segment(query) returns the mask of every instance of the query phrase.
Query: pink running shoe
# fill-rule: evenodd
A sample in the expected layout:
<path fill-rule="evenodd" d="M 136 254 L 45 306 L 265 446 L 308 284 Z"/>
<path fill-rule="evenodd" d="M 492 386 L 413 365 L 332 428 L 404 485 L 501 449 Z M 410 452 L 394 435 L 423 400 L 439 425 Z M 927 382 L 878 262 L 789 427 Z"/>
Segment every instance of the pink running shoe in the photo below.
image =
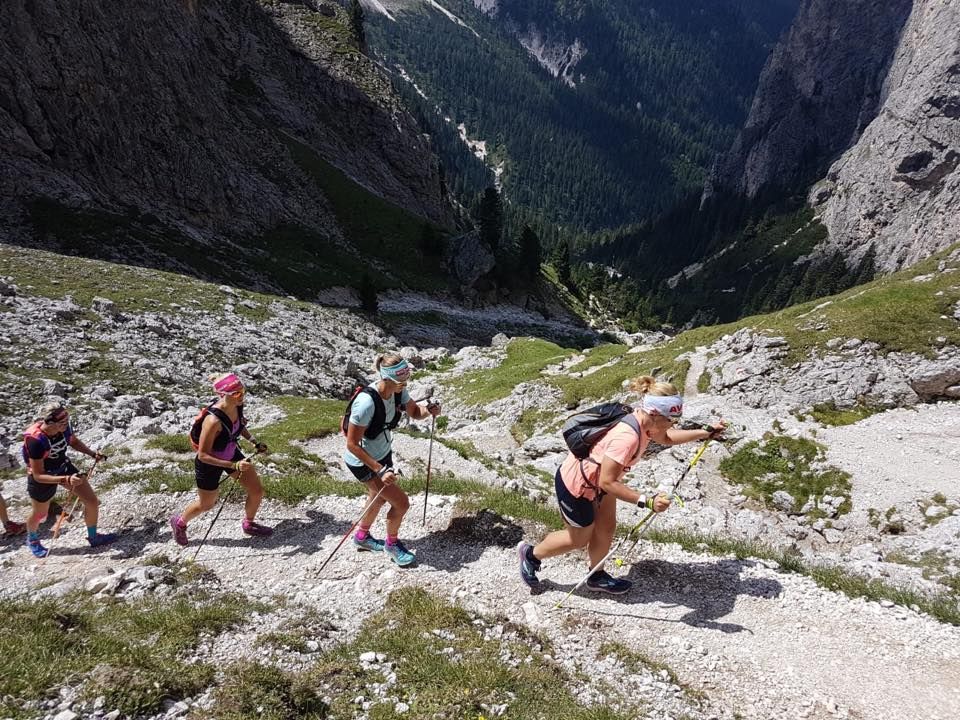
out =
<path fill-rule="evenodd" d="M 255 522 L 255 521 L 244 519 L 242 522 L 242 529 L 245 534 L 253 536 L 268 537 L 273 534 L 273 529 Z"/>
<path fill-rule="evenodd" d="M 188 544 L 187 527 L 179 515 L 172 515 L 169 522 L 173 532 L 173 537 L 176 543 L 181 546 L 185 546 Z"/>

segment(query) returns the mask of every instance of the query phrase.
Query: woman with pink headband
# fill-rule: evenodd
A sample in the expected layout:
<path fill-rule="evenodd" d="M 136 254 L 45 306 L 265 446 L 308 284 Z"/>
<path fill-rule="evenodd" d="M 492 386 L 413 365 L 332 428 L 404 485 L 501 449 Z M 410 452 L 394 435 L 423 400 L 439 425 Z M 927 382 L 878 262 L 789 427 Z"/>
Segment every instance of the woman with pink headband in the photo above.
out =
<path fill-rule="evenodd" d="M 642 456 L 650 440 L 666 446 L 702 440 L 720 433 L 726 425 L 722 420 L 713 432 L 704 429 L 680 430 L 673 427 L 682 415 L 683 401 L 674 385 L 643 375 L 631 381 L 631 389 L 641 395 L 640 407 L 622 419 L 593 446 L 588 457 L 582 460 L 570 453 L 556 472 L 555 489 L 565 529 L 550 533 L 535 547 L 525 542 L 518 544 L 520 571 L 523 581 L 534 590 L 540 585 L 537 576 L 542 560 L 586 547 L 591 568 L 601 561 L 610 550 L 616 527 L 616 500 L 621 500 L 660 513 L 670 506 L 670 498 L 662 494 L 650 497 L 633 490 L 622 482 L 625 475 Z M 632 584 L 627 580 L 611 577 L 602 567 L 593 572 L 585 586 L 592 591 L 620 594 L 628 592 Z M 607 494 L 612 498 L 603 502 Z"/>
<path fill-rule="evenodd" d="M 411 399 L 406 388 L 411 372 L 408 364 L 398 353 L 378 356 L 375 367 L 379 380 L 357 393 L 348 407 L 346 427 L 347 446 L 342 458 L 352 474 L 366 485 L 369 508 L 359 522 L 353 541 L 357 550 L 384 551 L 401 568 L 415 562 L 415 555 L 407 550 L 398 538 L 401 522 L 409 507 L 409 497 L 397 484 L 392 457 L 392 430 L 397 426 L 404 411 L 413 419 L 420 419 L 441 414 L 440 404 L 428 403 L 425 409 Z M 386 541 L 377 540 L 369 531 L 385 502 L 390 505 L 386 518 Z"/>
<path fill-rule="evenodd" d="M 190 521 L 214 507 L 218 499 L 221 477 L 224 472 L 237 480 L 247 493 L 245 504 L 245 517 L 241 524 L 243 533 L 253 536 L 271 536 L 273 529 L 253 521 L 263 498 L 263 488 L 256 470 L 239 449 L 238 438 L 242 436 L 252 443 L 258 452 L 267 452 L 267 446 L 253 437 L 247 429 L 243 413 L 245 388 L 238 376 L 233 373 L 213 377 L 213 389 L 219 398 L 198 414 L 191 432 L 191 440 L 197 450 L 195 461 L 195 475 L 198 498 L 187 505 L 182 514 L 172 516 L 169 521 L 175 541 L 182 546 L 188 545 L 187 526 Z"/>

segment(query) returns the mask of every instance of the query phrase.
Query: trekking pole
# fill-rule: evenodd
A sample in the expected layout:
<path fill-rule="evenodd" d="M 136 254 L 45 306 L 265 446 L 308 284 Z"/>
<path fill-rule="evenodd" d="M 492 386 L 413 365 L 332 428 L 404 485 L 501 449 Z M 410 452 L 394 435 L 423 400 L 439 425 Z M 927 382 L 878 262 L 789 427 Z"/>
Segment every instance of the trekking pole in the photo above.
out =
<path fill-rule="evenodd" d="M 707 447 L 714 438 L 707 438 L 699 449 L 687 465 L 681 475 L 672 487 L 670 494 L 671 498 L 677 495 L 678 488 L 692 468 L 699 462 Z M 629 555 L 636 546 L 641 538 L 643 532 L 641 532 L 623 555 Z M 645 522 L 648 519 L 652 519 L 655 513 L 651 510 L 647 517 L 641 522 Z M 623 564 L 621 560 L 620 565 Z"/>
<path fill-rule="evenodd" d="M 427 509 L 427 505 L 429 493 L 429 486 L 432 462 L 432 451 L 434 436 L 435 416 L 431 415 L 431 422 L 427 469 L 426 474 L 425 493 L 422 520 L 422 526 L 425 526 Z"/>
<path fill-rule="evenodd" d="M 554 609 L 558 609 L 577 590 L 585 584 L 590 577 L 612 557 L 629 538 L 636 534 L 634 541 L 626 553 L 628 553 L 634 548 L 658 514 L 652 509 L 622 537 L 619 543 L 588 571 L 586 575 L 555 605 Z M 691 468 L 697 464 L 713 438 L 708 437 L 691 460 L 671 490 L 671 496 L 675 495 L 679 486 Z"/>
<path fill-rule="evenodd" d="M 357 519 L 351 526 L 337 545 L 317 571 L 317 577 L 321 574 L 324 569 L 341 547 L 351 535 L 366 513 L 379 498 L 383 491 L 388 487 L 385 483 L 375 496 L 366 505 Z"/>
<path fill-rule="evenodd" d="M 80 499 L 79 495 L 75 495 L 71 487 L 67 499 L 69 503 L 69 495 L 74 495 L 74 501 L 69 511 L 63 508 L 56 521 L 53 528 L 51 541 L 48 545 L 48 550 L 47 555 L 43 558 L 44 560 L 49 556 L 52 551 L 53 543 L 59 536 L 63 523 L 72 518 L 74 512 Z M 93 475 L 100 460 L 97 458 L 85 476 L 88 481 Z"/>
<path fill-rule="evenodd" d="M 192 559 L 194 562 L 206 541 L 213 527 L 217 521 L 225 505 L 236 489 L 239 484 L 239 473 L 236 479 L 231 473 L 228 478 L 235 481 L 224 496 L 217 511 L 206 532 L 198 546 Z M 250 456 L 244 456 L 241 460 L 253 463 Z"/>

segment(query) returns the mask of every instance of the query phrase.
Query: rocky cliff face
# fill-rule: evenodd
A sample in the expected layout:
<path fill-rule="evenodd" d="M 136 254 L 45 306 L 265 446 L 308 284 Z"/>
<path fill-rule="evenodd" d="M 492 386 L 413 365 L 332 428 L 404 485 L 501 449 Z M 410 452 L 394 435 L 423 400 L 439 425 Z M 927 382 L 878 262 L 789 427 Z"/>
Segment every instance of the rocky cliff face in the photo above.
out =
<path fill-rule="evenodd" d="M 110 5 L 84 0 L 65 5 L 48 0 L 10 0 L 0 18 L 0 222 L 7 239 L 28 244 L 41 241 L 55 224 L 42 208 L 58 207 L 109 212 L 174 229 L 182 237 L 213 244 L 259 238 L 272 229 L 292 224 L 312 229 L 330 241 L 341 242 L 345 233 L 332 199 L 310 176 L 321 162 L 332 164 L 365 190 L 435 224 L 448 224 L 435 160 L 415 123 L 391 93 L 388 81 L 353 47 L 343 12 L 330 2 L 308 5 L 270 0 L 136 0 Z M 56 201 L 38 207 L 41 197 Z"/>
<path fill-rule="evenodd" d="M 731 150 L 718 160 L 707 186 L 707 195 L 722 188 L 753 197 L 770 186 L 793 190 L 822 176 L 831 161 L 855 142 L 883 102 L 886 78 L 904 24 L 911 11 L 912 0 L 851 0 L 839 3 L 828 0 L 805 0 L 788 34 L 771 55 L 763 71 L 748 119 Z"/>
<path fill-rule="evenodd" d="M 872 244 L 876 245 L 877 267 L 888 272 L 913 263 L 960 240 L 960 107 L 960 4 L 955 0 L 916 0 L 886 80 L 880 112 L 853 147 L 830 168 L 827 178 L 811 192 L 811 204 L 822 205 L 822 219 L 830 233 L 830 244 L 856 257 Z"/>

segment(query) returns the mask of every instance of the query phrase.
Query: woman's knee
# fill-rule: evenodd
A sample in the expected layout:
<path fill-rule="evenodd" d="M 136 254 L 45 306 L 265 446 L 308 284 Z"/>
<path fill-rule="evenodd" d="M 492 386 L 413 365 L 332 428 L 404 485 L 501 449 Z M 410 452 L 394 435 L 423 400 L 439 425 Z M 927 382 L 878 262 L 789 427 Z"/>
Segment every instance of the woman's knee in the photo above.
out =
<path fill-rule="evenodd" d="M 389 500 L 392 509 L 402 514 L 408 511 L 410 504 L 409 498 L 406 494 L 402 494 Z"/>
<path fill-rule="evenodd" d="M 570 540 L 570 544 L 576 549 L 587 547 L 594 535 L 594 526 L 590 526 L 586 528 L 579 528 L 575 530 L 568 528 L 568 533 Z"/>

